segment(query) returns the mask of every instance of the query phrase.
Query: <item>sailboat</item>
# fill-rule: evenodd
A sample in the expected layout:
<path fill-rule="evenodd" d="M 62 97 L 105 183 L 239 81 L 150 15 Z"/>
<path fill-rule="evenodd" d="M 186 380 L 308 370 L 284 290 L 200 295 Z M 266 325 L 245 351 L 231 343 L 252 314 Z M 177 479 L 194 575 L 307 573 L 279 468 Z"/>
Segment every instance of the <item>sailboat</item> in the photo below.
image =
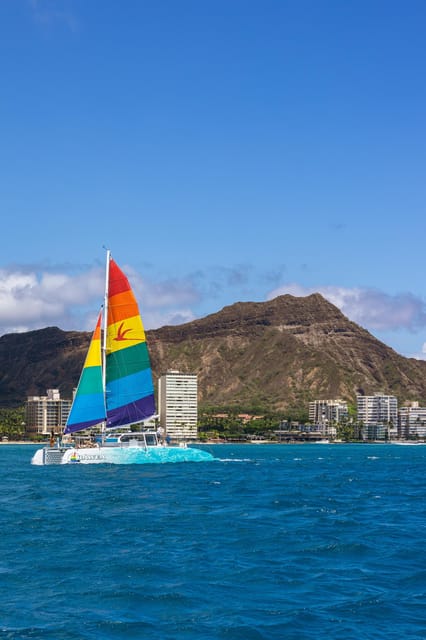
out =
<path fill-rule="evenodd" d="M 136 299 L 126 276 L 107 251 L 104 305 L 99 314 L 64 431 L 64 439 L 37 450 L 31 461 L 33 465 L 72 464 L 79 463 L 88 464 L 101 463 L 124 464 L 156 463 L 213 460 L 212 454 L 197 448 L 183 445 L 169 446 L 166 441 L 160 438 L 156 429 L 135 428 L 156 416 L 156 409 L 151 366 L 144 328 Z M 74 434 L 99 427 L 100 434 L 94 439 L 89 441 Z"/>

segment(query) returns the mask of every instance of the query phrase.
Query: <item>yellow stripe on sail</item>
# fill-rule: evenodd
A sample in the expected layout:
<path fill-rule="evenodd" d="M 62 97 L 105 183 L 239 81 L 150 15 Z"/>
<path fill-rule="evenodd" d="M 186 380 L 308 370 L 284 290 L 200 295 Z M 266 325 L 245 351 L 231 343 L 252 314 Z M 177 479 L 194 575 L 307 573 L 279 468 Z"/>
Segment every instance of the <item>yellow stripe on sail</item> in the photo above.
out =
<path fill-rule="evenodd" d="M 107 352 L 110 353 L 138 344 L 145 341 L 145 334 L 141 318 L 139 315 L 114 323 L 108 326 L 107 341 Z"/>
<path fill-rule="evenodd" d="M 85 363 L 85 367 L 101 366 L 101 357 L 100 340 L 92 340 L 92 341 L 89 347 Z"/>

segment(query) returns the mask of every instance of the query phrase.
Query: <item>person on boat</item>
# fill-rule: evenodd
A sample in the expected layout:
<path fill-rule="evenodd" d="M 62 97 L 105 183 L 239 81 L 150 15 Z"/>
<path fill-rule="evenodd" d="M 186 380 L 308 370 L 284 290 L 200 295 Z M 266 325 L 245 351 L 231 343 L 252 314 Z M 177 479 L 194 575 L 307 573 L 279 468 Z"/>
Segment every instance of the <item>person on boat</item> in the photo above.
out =
<path fill-rule="evenodd" d="M 50 436 L 50 440 L 49 443 L 51 448 L 53 448 L 55 444 L 55 435 L 52 429 Z"/>

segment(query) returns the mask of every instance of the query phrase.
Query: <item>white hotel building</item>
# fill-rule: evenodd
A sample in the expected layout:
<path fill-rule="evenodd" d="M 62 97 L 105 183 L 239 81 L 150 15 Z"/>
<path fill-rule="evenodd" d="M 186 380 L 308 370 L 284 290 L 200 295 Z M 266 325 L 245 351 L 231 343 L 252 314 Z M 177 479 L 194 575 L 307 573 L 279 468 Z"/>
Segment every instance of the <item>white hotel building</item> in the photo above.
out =
<path fill-rule="evenodd" d="M 160 425 L 166 437 L 169 437 L 173 441 L 192 441 L 197 439 L 198 401 L 198 386 L 196 374 L 188 374 L 182 373 L 176 370 L 169 370 L 159 378 L 158 386 L 159 410 L 159 419 Z"/>
<path fill-rule="evenodd" d="M 62 399 L 59 390 L 55 389 L 47 389 L 46 396 L 28 396 L 25 407 L 26 411 L 26 431 L 29 433 L 41 434 L 46 435 L 52 432 L 59 434 L 63 432 L 72 404 L 72 399 Z"/>
<path fill-rule="evenodd" d="M 325 435 L 336 436 L 336 424 L 340 423 L 342 419 L 348 418 L 348 405 L 346 401 L 339 399 L 329 399 L 327 400 L 317 400 L 309 403 L 309 421 L 313 424 L 319 426 L 321 432 Z"/>
<path fill-rule="evenodd" d="M 372 396 L 357 396 L 357 413 L 358 421 L 363 424 L 363 436 L 368 439 L 382 439 L 386 437 L 391 438 L 397 436 L 398 414 L 398 399 L 394 396 L 385 395 L 377 393 Z"/>
<path fill-rule="evenodd" d="M 426 407 L 420 407 L 418 402 L 413 402 L 408 406 L 400 407 L 399 412 L 398 435 L 400 438 L 409 439 L 426 438 Z"/>

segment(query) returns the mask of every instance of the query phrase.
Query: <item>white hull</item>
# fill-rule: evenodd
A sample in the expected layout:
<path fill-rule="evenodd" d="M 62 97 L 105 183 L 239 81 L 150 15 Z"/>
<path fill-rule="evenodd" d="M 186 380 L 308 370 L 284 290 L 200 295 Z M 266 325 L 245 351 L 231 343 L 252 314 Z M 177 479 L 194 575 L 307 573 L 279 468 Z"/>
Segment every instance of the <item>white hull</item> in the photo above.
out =
<path fill-rule="evenodd" d="M 103 446 L 76 448 L 47 447 L 37 450 L 32 459 L 31 463 L 38 466 L 68 464 L 152 464 L 156 463 L 202 461 L 213 460 L 213 456 L 207 452 L 195 448 L 166 446 L 157 445 L 155 446 Z"/>

